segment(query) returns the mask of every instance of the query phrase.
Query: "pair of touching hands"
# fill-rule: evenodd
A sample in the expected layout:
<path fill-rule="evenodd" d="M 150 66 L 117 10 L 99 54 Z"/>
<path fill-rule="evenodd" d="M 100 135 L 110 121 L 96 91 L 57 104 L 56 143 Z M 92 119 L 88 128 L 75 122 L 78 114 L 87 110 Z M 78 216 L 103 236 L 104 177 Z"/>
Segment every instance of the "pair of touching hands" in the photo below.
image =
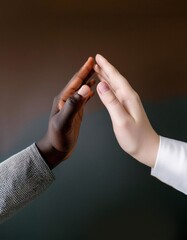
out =
<path fill-rule="evenodd" d="M 123 150 L 139 161 L 151 167 L 154 167 L 156 159 L 159 143 L 159 136 L 153 129 L 147 117 L 140 99 L 138 95 L 130 85 L 128 81 L 119 73 L 117 69 L 113 66 L 102 56 L 98 54 L 94 60 L 91 56 L 77 73 L 73 77 L 67 85 L 56 98 L 55 97 L 49 121 L 48 130 L 45 136 L 36 144 L 41 154 L 51 169 L 58 165 L 62 161 L 68 158 L 72 152 L 76 144 L 82 119 L 84 107 L 90 98 L 94 95 L 92 87 L 95 83 L 95 80 L 91 78 L 94 72 L 96 73 L 100 81 L 97 85 L 97 92 L 101 100 L 107 109 L 110 115 L 115 135 L 119 144 Z"/>

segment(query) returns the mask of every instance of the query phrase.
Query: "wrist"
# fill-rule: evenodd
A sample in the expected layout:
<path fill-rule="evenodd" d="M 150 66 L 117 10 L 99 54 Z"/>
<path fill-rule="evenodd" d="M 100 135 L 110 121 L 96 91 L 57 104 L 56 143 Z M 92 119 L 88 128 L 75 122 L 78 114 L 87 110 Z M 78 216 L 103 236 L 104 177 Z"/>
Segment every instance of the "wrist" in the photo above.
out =
<path fill-rule="evenodd" d="M 67 158 L 68 154 L 68 153 L 61 152 L 55 149 L 49 142 L 47 136 L 44 136 L 43 138 L 39 140 L 36 144 L 36 146 L 42 157 L 49 167 L 51 169 L 55 168 L 58 164 Z"/>
<path fill-rule="evenodd" d="M 156 162 L 159 146 L 160 140 L 160 136 L 155 132 L 151 135 L 153 136 L 149 136 L 149 138 L 144 138 L 141 143 L 140 150 L 137 155 L 133 156 L 135 158 L 140 162 L 152 168 L 154 167 Z"/>

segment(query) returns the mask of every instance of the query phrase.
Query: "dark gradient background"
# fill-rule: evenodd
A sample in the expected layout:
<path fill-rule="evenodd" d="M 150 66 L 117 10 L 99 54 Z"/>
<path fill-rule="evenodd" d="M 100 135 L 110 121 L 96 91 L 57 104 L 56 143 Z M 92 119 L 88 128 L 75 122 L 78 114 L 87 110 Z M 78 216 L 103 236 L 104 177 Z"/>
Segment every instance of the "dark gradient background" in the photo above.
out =
<path fill-rule="evenodd" d="M 124 74 L 141 97 L 151 122 L 155 129 L 162 135 L 187 141 L 187 69 L 186 65 L 187 59 L 187 2 L 167 0 L 161 1 L 152 0 L 98 1 L 68 1 L 48 0 L 26 1 L 20 0 L 16 1 L 10 0 L 0 4 L 0 104 L 1 108 L 0 127 L 0 147 L 1 161 L 29 145 L 41 137 L 47 127 L 48 117 L 53 98 L 65 85 L 71 77 L 88 57 L 100 53 L 106 57 Z M 187 239 L 187 199 L 185 195 L 173 189 L 150 176 L 150 169 L 138 163 L 121 150 L 115 139 L 108 114 L 96 95 L 88 104 L 83 121 L 78 144 L 72 156 L 65 162 L 55 169 L 56 181 L 46 192 L 10 220 L 0 226 L 0 240 L 32 240 L 51 239 L 55 240 L 136 239 L 183 240 Z"/>

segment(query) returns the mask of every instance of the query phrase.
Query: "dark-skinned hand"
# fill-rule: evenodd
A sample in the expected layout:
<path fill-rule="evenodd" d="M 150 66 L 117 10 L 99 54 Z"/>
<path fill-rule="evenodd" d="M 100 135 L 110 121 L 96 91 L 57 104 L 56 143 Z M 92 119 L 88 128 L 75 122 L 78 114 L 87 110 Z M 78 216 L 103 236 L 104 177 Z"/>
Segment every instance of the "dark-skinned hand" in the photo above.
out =
<path fill-rule="evenodd" d="M 62 161 L 68 158 L 72 152 L 75 147 L 79 133 L 79 131 L 83 115 L 83 111 L 85 103 L 93 96 L 93 92 L 91 89 L 95 82 L 92 78 L 89 82 L 88 80 L 93 74 L 94 59 L 91 57 L 89 57 L 85 64 L 81 68 L 73 77 L 66 86 L 54 100 L 50 116 L 47 132 L 43 138 L 36 143 L 36 145 L 40 153 L 50 168 L 51 170 L 56 166 Z"/>

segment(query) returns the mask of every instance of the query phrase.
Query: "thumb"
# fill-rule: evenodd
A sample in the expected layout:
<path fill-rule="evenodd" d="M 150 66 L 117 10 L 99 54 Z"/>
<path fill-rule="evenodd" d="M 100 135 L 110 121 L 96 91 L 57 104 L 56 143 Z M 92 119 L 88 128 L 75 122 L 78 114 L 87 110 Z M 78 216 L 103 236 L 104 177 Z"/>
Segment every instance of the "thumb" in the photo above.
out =
<path fill-rule="evenodd" d="M 103 81 L 101 81 L 97 86 L 97 91 L 100 98 L 103 103 L 107 109 L 110 115 L 113 125 L 120 124 L 124 122 L 124 118 L 130 117 L 129 116 L 123 105 L 120 102 L 116 96 L 111 89 L 107 82 Z"/>
<path fill-rule="evenodd" d="M 60 117 L 60 121 L 63 126 L 70 126 L 76 114 L 83 106 L 90 93 L 90 89 L 87 85 L 83 85 L 79 90 L 79 91 L 72 96 L 67 99 L 63 107 L 59 113 Z"/>

